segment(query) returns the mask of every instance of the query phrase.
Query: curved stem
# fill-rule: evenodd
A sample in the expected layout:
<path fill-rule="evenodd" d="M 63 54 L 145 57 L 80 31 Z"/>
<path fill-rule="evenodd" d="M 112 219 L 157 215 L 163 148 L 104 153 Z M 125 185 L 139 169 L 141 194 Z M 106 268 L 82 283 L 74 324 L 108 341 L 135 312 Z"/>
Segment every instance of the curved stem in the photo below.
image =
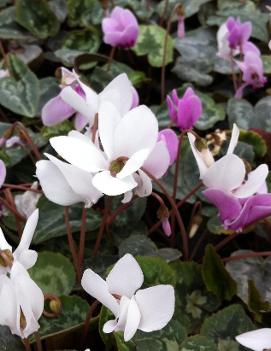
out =
<path fill-rule="evenodd" d="M 177 156 L 175 164 L 174 182 L 173 185 L 173 195 L 172 195 L 174 200 L 176 199 L 177 189 L 179 174 L 179 170 L 181 155 L 181 150 L 182 146 L 183 138 L 186 132 L 184 131 L 182 131 L 179 137 L 179 142 L 178 147 Z"/>
<path fill-rule="evenodd" d="M 86 230 L 87 214 L 87 209 L 84 207 L 83 206 L 82 213 L 81 223 L 80 234 L 79 253 L 78 263 L 80 270 L 81 274 L 80 272 L 81 277 L 82 275 L 84 261 L 85 245 Z"/>
<path fill-rule="evenodd" d="M 178 202 L 176 206 L 178 210 L 191 196 L 192 196 L 199 190 L 202 185 L 202 182 L 199 182 L 183 199 Z M 156 230 L 158 229 L 162 222 L 162 220 L 160 220 L 154 224 L 149 230 L 149 234 L 150 234 Z M 173 212 L 173 209 L 172 208 L 169 212 L 170 216 Z"/>
<path fill-rule="evenodd" d="M 238 233 L 230 234 L 224 239 L 215 246 L 215 250 L 218 251 L 220 250 L 230 242 L 235 239 L 239 234 L 240 236 L 240 232 L 236 232 Z"/>
<path fill-rule="evenodd" d="M 70 208 L 66 207 L 64 209 L 64 216 L 67 232 L 68 242 L 70 250 L 72 257 L 75 270 L 76 271 L 77 281 L 80 282 L 81 275 L 80 272 L 80 268 L 78 264 L 77 248 L 74 239 L 73 240 L 72 229 L 69 220 L 69 209 Z"/>
<path fill-rule="evenodd" d="M 89 310 L 88 310 L 84 324 L 82 336 L 81 341 L 81 346 L 83 347 L 85 343 L 89 327 L 91 320 L 93 316 L 93 314 L 100 302 L 96 300 L 90 305 L 90 306 Z"/>
<path fill-rule="evenodd" d="M 4 188 L 16 189 L 15 190 L 29 191 L 37 193 L 41 193 L 42 195 L 43 191 L 38 189 L 33 189 L 30 187 L 26 187 L 22 185 L 17 185 L 5 183 L 3 185 Z"/>
<path fill-rule="evenodd" d="M 28 339 L 22 339 L 22 341 L 24 345 L 26 351 L 31 351 L 31 348 L 30 343 Z"/>
<path fill-rule="evenodd" d="M 107 71 L 110 71 L 111 70 L 111 66 L 116 52 L 116 47 L 112 47 L 110 53 L 107 65 Z"/>
<path fill-rule="evenodd" d="M 226 257 L 228 258 L 222 258 L 222 261 L 226 263 L 227 262 L 238 260 L 242 260 L 243 259 L 256 257 L 267 256 L 271 256 L 271 251 L 268 251 L 264 252 L 253 252 L 241 255 Z"/>
<path fill-rule="evenodd" d="M 178 210 L 175 202 L 170 195 L 162 183 L 154 176 L 149 172 L 143 168 L 142 169 L 158 186 L 165 195 L 171 206 L 174 213 L 180 229 L 181 237 L 183 245 L 183 252 L 184 258 L 186 261 L 189 257 L 189 252 L 188 237 L 182 219 Z"/>

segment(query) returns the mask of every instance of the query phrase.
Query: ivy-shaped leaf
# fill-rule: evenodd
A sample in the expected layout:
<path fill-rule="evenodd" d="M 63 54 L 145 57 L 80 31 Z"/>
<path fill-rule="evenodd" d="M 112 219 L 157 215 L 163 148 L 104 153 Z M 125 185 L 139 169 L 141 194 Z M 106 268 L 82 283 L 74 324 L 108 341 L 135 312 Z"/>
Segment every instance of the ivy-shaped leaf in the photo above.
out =
<path fill-rule="evenodd" d="M 40 1 L 32 0 L 16 0 L 16 21 L 22 26 L 32 33 L 35 36 L 40 39 L 44 39 L 50 36 L 55 36 L 59 29 L 60 25 L 58 20 L 56 16 L 50 8 L 46 0 L 38 0 Z"/>
<path fill-rule="evenodd" d="M 0 104 L 10 110 L 20 115 L 28 117 L 35 117 L 39 100 L 40 92 L 39 94 L 40 89 L 39 82 L 36 76 L 19 58 L 11 54 L 8 56 L 9 68 L 12 77 L 7 77 L 0 79 Z"/>
<path fill-rule="evenodd" d="M 138 56 L 147 55 L 149 64 L 154 67 L 161 67 L 163 64 L 165 37 L 166 33 L 165 29 L 157 25 L 140 25 L 140 31 L 136 46 L 133 49 Z M 172 38 L 169 34 L 166 47 L 165 56 L 165 65 L 169 64 L 173 59 L 173 47 L 174 43 Z"/>
<path fill-rule="evenodd" d="M 66 258 L 63 254 L 46 251 L 39 253 L 38 259 L 34 267 L 31 268 L 29 272 L 31 277 L 37 284 L 41 288 L 44 293 L 52 294 L 58 296 L 64 295 L 68 295 L 71 291 L 74 286 L 75 282 L 75 272 L 72 264 L 68 258 Z"/>
<path fill-rule="evenodd" d="M 0 13 L 0 39 L 18 40 L 22 40 L 31 39 L 31 37 L 27 31 L 26 31 L 16 23 L 16 19 L 15 8 L 14 6 L 7 7 L 9 8 L 3 9 Z"/>

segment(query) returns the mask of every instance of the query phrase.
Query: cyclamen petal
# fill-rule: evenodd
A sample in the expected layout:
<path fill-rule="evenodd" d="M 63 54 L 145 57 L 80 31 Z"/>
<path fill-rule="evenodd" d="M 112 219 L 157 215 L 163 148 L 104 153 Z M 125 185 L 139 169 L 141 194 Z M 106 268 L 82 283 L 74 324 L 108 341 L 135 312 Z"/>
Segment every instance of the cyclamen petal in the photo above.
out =
<path fill-rule="evenodd" d="M 158 133 L 158 141 L 163 140 L 166 144 L 169 153 L 170 159 L 170 165 L 172 165 L 175 161 L 177 157 L 178 148 L 179 144 L 179 140 L 175 132 L 171 129 L 167 128 L 168 129 L 164 129 Z"/>
<path fill-rule="evenodd" d="M 271 329 L 269 328 L 262 328 L 264 329 L 260 329 L 244 333 L 238 336 L 236 336 L 236 341 L 243 346 L 255 351 L 260 351 L 267 350 L 271 348 Z"/>
<path fill-rule="evenodd" d="M 75 113 L 75 111 L 73 107 L 65 102 L 60 95 L 57 95 L 57 96 L 48 101 L 48 102 L 43 106 L 41 115 L 42 121 L 45 126 L 53 126 L 60 123 L 69 118 Z"/>
<path fill-rule="evenodd" d="M 5 181 L 6 175 L 6 167 L 4 162 L 0 159 L 0 188 L 1 188 Z"/>

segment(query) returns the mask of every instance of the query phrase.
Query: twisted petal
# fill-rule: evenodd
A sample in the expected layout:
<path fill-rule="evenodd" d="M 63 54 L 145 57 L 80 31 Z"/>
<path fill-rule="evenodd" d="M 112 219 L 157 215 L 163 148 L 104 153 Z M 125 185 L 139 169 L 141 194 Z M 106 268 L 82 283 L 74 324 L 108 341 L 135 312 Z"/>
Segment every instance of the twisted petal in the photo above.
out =
<path fill-rule="evenodd" d="M 117 317 L 119 316 L 119 305 L 117 301 L 111 294 L 108 289 L 108 286 L 106 282 L 98 275 L 90 269 L 86 269 L 84 273 L 81 282 L 81 284 L 84 290 L 89 294 L 99 301 L 104 305 Z"/>
<path fill-rule="evenodd" d="M 111 271 L 106 279 L 107 285 L 108 283 L 108 288 L 111 294 L 116 294 L 120 296 L 125 296 L 131 298 L 135 291 L 140 288 L 143 283 L 144 279 L 143 273 L 139 265 L 132 255 L 127 254 L 121 258 L 115 265 Z"/>
<path fill-rule="evenodd" d="M 175 299 L 174 288 L 170 285 L 158 285 L 153 287 L 141 290 L 138 291 L 135 295 L 135 299 L 141 314 L 141 318 L 140 323 L 138 328 L 143 331 L 150 332 L 161 329 L 166 326 L 171 319 L 174 313 L 175 305 Z"/>

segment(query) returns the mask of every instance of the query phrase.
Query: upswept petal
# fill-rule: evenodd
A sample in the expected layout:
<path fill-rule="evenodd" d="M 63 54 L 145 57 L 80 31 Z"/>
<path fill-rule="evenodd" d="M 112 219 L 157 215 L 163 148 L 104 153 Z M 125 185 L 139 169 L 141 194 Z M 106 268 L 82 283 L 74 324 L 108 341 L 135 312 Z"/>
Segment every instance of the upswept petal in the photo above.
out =
<path fill-rule="evenodd" d="M 36 262 L 38 257 L 38 253 L 36 251 L 32 250 L 25 250 L 19 255 L 18 260 L 24 267 L 27 270 L 31 268 L 35 265 Z"/>
<path fill-rule="evenodd" d="M 236 146 L 237 145 L 240 132 L 240 131 L 236 124 L 234 122 L 233 127 L 230 142 L 226 155 L 231 154 L 233 153 Z"/>
<path fill-rule="evenodd" d="M 98 114 L 99 114 L 99 124 L 98 126 L 99 134 L 103 148 L 106 154 L 111 159 L 113 155 L 114 145 L 114 133 L 117 126 L 121 119 L 121 115 L 117 109 L 110 101 L 105 101 L 101 103 Z"/>
<path fill-rule="evenodd" d="M 59 170 L 63 175 L 67 182 L 74 192 L 80 196 L 82 201 L 83 201 L 88 205 L 92 204 L 97 202 L 102 195 L 92 184 L 92 174 L 76 167 L 72 165 L 59 160 L 55 157 L 48 154 L 45 154 L 48 158 Z"/>
<path fill-rule="evenodd" d="M 174 288 L 170 285 L 158 285 L 147 289 L 139 290 L 135 295 L 135 299 L 141 314 L 141 318 L 140 323 L 138 328 L 143 331 L 150 332 L 161 329 L 166 326 L 171 319 L 174 313 L 175 305 L 175 299 Z"/>
<path fill-rule="evenodd" d="M 60 156 L 64 158 L 68 162 L 77 167 L 85 171 L 90 172 L 97 172 L 101 170 L 106 169 L 106 162 L 101 151 L 97 149 L 97 148 L 91 141 L 88 143 L 76 138 L 65 136 L 61 136 L 57 137 L 54 137 L 49 140 L 52 146 Z"/>
<path fill-rule="evenodd" d="M 122 179 L 126 177 L 131 175 L 140 169 L 143 165 L 145 161 L 148 157 L 150 153 L 150 150 L 148 149 L 144 149 L 136 152 L 128 159 L 123 168 L 116 176 L 118 177 L 116 178 Z"/>
<path fill-rule="evenodd" d="M 246 172 L 244 162 L 237 156 L 233 154 L 229 154 L 221 158 L 212 165 L 208 169 L 204 174 L 202 178 L 203 183 L 207 187 L 214 188 L 227 191 L 231 191 L 238 188 L 244 180 Z"/>
<path fill-rule="evenodd" d="M 103 171 L 94 175 L 92 183 L 95 188 L 106 195 L 111 196 L 121 195 L 121 194 L 125 193 L 130 190 L 134 189 L 137 185 L 136 181 L 134 180 L 133 176 L 129 176 L 125 178 L 121 179 L 114 177 L 110 174 L 110 171 Z"/>
<path fill-rule="evenodd" d="M 90 269 L 86 269 L 84 273 L 81 282 L 81 284 L 84 290 L 89 294 L 99 301 L 104 305 L 117 317 L 119 316 L 119 305 L 117 301 L 111 294 L 108 289 L 108 286 L 106 282 L 97 274 Z"/>
<path fill-rule="evenodd" d="M 166 172 L 167 171 L 170 164 L 170 156 L 166 145 L 164 141 L 162 140 L 157 142 L 155 146 L 144 163 L 143 168 L 147 171 L 151 173 L 152 175 L 158 179 L 162 177 Z"/>
<path fill-rule="evenodd" d="M 202 179 L 203 176 L 208 169 L 208 167 L 204 161 L 202 156 L 195 146 L 196 137 L 191 133 L 187 133 L 188 139 L 194 156 L 198 166 L 200 175 L 200 179 Z M 210 151 L 208 150 L 205 151 L 209 153 L 208 154 L 210 159 L 213 160 L 213 157 Z"/>
<path fill-rule="evenodd" d="M 8 243 L 5 238 L 4 234 L 1 228 L 0 229 L 0 250 L 10 250 L 12 253 L 12 246 L 8 244 Z"/>
<path fill-rule="evenodd" d="M 46 126 L 53 126 L 60 123 L 69 118 L 75 113 L 75 111 L 67 102 L 62 99 L 60 95 L 58 95 L 48 101 L 43 107 L 41 112 L 41 116 L 43 124 Z"/>
<path fill-rule="evenodd" d="M 36 174 L 45 195 L 49 200 L 55 203 L 63 206 L 67 206 L 83 201 L 82 197 L 74 192 L 67 181 L 63 175 L 55 165 L 50 161 L 45 160 L 41 160 L 36 163 Z"/>
<path fill-rule="evenodd" d="M 129 111 L 132 105 L 133 99 L 133 93 L 132 84 L 128 77 L 126 73 L 122 73 L 112 80 L 99 95 L 100 99 L 110 101 L 115 105 L 119 112 L 123 115 Z M 115 99 L 112 100 L 110 97 L 110 92 L 113 90 L 117 91 L 121 96 L 121 99 L 118 101 Z"/>
<path fill-rule="evenodd" d="M 114 140 L 115 149 L 114 152 L 114 158 L 125 156 L 130 157 L 139 150 L 144 149 L 148 149 L 152 150 L 156 143 L 158 136 L 158 124 L 157 120 L 155 116 L 149 108 L 144 105 L 141 105 L 131 110 L 122 118 L 115 131 Z"/>
<path fill-rule="evenodd" d="M 269 328 L 262 328 L 264 329 L 260 329 L 244 333 L 236 337 L 237 342 L 246 347 L 252 350 L 257 351 L 262 351 L 266 349 L 270 349 L 271 345 L 271 329 Z"/>
<path fill-rule="evenodd" d="M 137 330 L 140 323 L 141 318 L 141 314 L 136 302 L 135 298 L 136 297 L 132 296 L 128 309 L 126 323 L 124 331 L 124 341 L 126 342 L 130 340 L 135 334 Z"/>
<path fill-rule="evenodd" d="M 85 116 L 91 124 L 95 113 L 87 104 L 84 98 L 79 95 L 76 91 L 69 86 L 63 89 L 60 94 L 60 97 L 76 111 Z"/>
<path fill-rule="evenodd" d="M 241 198 L 245 198 L 250 196 L 256 193 L 261 187 L 265 181 L 269 172 L 268 167 L 266 164 L 262 164 L 259 166 L 254 170 L 248 174 L 248 178 L 246 182 L 239 187 L 234 193 L 235 196 Z"/>
<path fill-rule="evenodd" d="M 37 208 L 31 215 L 28 219 L 25 225 L 20 242 L 18 246 L 14 252 L 14 258 L 18 258 L 18 260 L 20 256 L 23 252 L 28 250 L 30 246 L 38 221 L 39 217 L 39 211 Z M 29 264 L 31 264 L 30 261 Z"/>
<path fill-rule="evenodd" d="M 133 256 L 129 254 L 124 255 L 115 265 L 109 274 L 106 279 L 107 285 L 108 283 L 108 288 L 111 294 L 116 294 L 120 296 L 125 296 L 131 298 L 135 291 L 141 287 L 143 283 L 144 279 L 143 273 L 139 265 Z"/>

